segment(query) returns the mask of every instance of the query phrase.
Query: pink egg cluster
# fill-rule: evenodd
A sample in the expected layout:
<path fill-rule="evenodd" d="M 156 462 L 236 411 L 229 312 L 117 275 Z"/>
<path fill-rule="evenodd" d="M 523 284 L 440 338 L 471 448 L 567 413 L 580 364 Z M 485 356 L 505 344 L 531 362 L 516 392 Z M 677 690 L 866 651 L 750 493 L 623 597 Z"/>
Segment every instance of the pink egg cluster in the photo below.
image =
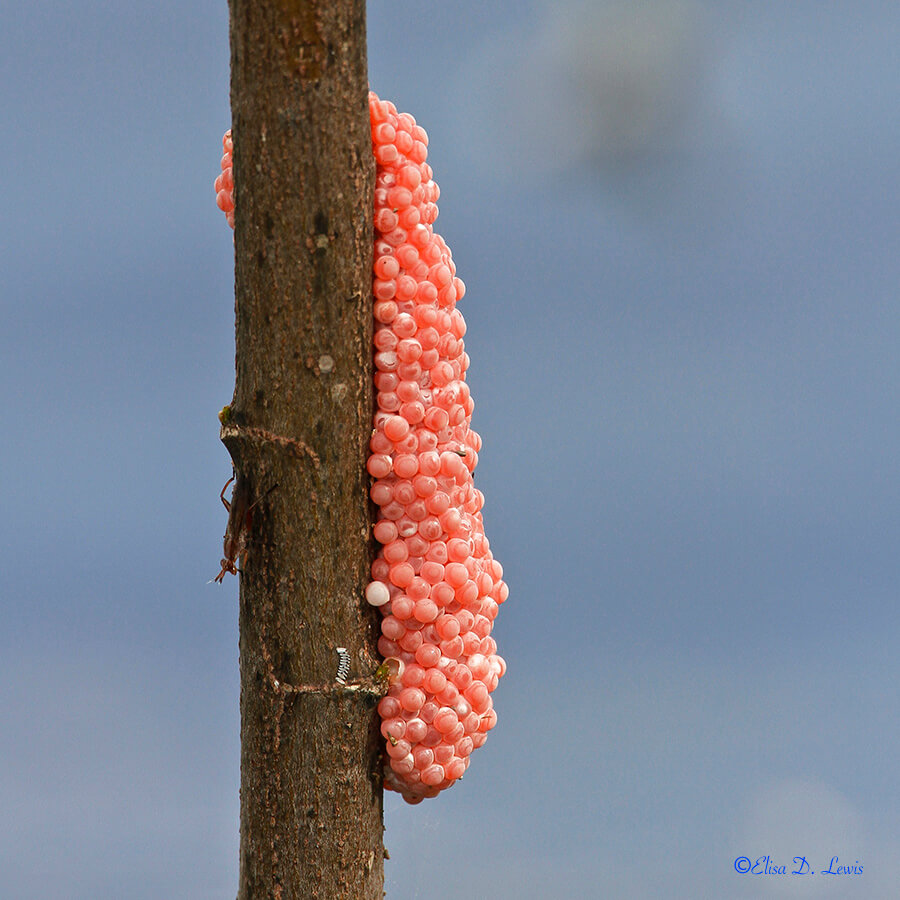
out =
<path fill-rule="evenodd" d="M 507 668 L 491 635 L 492 623 L 508 594 L 500 565 L 491 555 L 481 515 L 484 498 L 472 481 L 482 441 L 470 425 L 474 404 L 464 377 L 470 361 L 464 349 L 465 320 L 456 306 L 465 291 L 445 241 L 433 231 L 439 191 L 426 160 L 428 137 L 412 116 L 370 93 L 370 114 L 376 162 L 374 284 L 376 413 L 367 469 L 374 479 L 370 495 L 381 511 L 373 534 L 382 545 L 365 596 L 384 613 L 379 651 L 402 662 L 398 676 L 379 705 L 388 758 L 385 783 L 413 803 L 436 794 L 464 775 L 473 749 L 482 745 L 497 720 L 490 695 Z"/>
<path fill-rule="evenodd" d="M 221 173 L 215 180 L 216 201 L 219 208 L 223 211 L 230 226 L 234 229 L 233 168 L 233 148 L 232 133 L 230 129 L 223 135 L 223 156 L 221 162 Z"/>
<path fill-rule="evenodd" d="M 465 290 L 445 241 L 433 231 L 439 191 L 426 160 L 428 137 L 412 116 L 369 93 L 373 146 L 377 165 L 374 218 L 375 231 L 373 292 L 376 410 L 367 469 L 374 480 L 369 494 L 380 511 L 372 533 L 381 546 L 364 596 L 383 613 L 379 652 L 391 662 L 391 685 L 378 706 L 387 754 L 384 783 L 413 804 L 435 795 L 463 776 L 473 750 L 482 745 L 497 719 L 490 696 L 507 668 L 491 635 L 493 622 L 508 594 L 500 564 L 492 556 L 482 521 L 483 496 L 472 481 L 482 441 L 470 425 L 474 404 L 464 377 L 470 362 L 464 348 L 465 321 L 456 306 Z M 234 227 L 231 132 L 224 137 L 223 172 L 216 181 L 217 203 Z"/>

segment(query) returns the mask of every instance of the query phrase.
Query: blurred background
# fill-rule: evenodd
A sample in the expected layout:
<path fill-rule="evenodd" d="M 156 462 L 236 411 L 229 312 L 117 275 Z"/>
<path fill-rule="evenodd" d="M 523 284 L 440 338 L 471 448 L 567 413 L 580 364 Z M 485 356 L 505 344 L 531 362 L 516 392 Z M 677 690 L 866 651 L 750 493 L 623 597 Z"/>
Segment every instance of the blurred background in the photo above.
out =
<path fill-rule="evenodd" d="M 368 13 L 371 86 L 425 126 L 441 197 L 438 223 L 467 285 L 465 311 L 487 533 L 512 591 L 494 632 L 510 669 L 494 697 L 500 721 L 460 786 L 415 808 L 386 795 L 389 898 L 895 897 L 900 879 L 900 700 L 898 696 L 900 481 L 898 250 L 900 7 L 894 2 L 639 0 L 427 4 L 371 0 Z M 218 569 L 225 517 L 217 496 L 231 469 L 215 416 L 233 390 L 232 238 L 213 198 L 223 131 L 229 126 L 227 9 L 225 2 L 36 2 L 5 5 L 0 39 L 2 158 L 0 265 L 3 514 L 0 520 L 0 896 L 7 898 L 233 898 L 237 882 L 239 755 L 236 581 L 207 585 Z M 734 858 L 770 855 L 773 864 L 864 865 L 860 877 L 738 875 Z"/>

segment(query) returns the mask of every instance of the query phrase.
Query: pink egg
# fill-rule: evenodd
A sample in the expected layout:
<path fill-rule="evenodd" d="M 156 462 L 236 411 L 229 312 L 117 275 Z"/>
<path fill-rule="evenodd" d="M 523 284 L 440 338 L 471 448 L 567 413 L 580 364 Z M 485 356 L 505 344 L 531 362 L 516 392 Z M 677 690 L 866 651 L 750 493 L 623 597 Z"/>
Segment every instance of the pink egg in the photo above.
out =
<path fill-rule="evenodd" d="M 435 786 L 440 784 L 444 781 L 445 777 L 444 769 L 439 764 L 433 764 L 422 771 L 421 779 L 424 784 Z"/>
<path fill-rule="evenodd" d="M 418 688 L 413 687 L 401 689 L 398 696 L 402 707 L 411 712 L 417 712 L 421 710 L 426 701 L 426 697 L 425 692 Z"/>

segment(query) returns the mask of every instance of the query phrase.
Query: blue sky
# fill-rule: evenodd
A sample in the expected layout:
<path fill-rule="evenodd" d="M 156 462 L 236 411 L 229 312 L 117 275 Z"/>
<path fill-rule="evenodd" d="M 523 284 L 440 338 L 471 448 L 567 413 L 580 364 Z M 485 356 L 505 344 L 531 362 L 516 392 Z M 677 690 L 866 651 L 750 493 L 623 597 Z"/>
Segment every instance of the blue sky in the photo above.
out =
<path fill-rule="evenodd" d="M 500 722 L 459 787 L 414 809 L 387 795 L 388 897 L 894 897 L 900 872 L 897 664 L 900 479 L 898 472 L 898 201 L 900 9 L 892 3 L 609 1 L 603 3 L 369 3 L 370 83 L 428 129 L 445 237 L 469 290 L 464 301 L 487 532 L 512 590 L 494 631 L 510 669 L 494 697 Z M 0 384 L 4 401 L 0 666 L 0 894 L 17 898 L 217 898 L 233 895 L 237 879 L 238 751 L 236 584 L 206 585 L 218 567 L 224 521 L 217 495 L 230 470 L 215 414 L 233 392 L 232 242 L 211 189 L 229 116 L 226 4 L 36 2 L 5 10 L 0 42 L 0 121 L 4 122 Z M 860 860 L 861 878 L 738 876 L 733 860 L 768 855 L 783 863 L 805 854 L 815 869 Z"/>

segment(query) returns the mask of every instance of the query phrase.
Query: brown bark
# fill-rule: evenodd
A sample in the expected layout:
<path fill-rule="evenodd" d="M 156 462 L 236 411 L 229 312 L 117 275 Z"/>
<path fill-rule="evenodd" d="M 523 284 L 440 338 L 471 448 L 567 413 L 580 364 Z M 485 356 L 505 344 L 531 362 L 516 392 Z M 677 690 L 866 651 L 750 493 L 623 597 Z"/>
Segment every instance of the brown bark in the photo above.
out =
<path fill-rule="evenodd" d="M 380 899 L 383 894 L 381 750 L 375 708 L 381 687 L 372 679 L 377 665 L 377 615 L 362 599 L 372 552 L 365 460 L 372 419 L 371 284 L 374 165 L 368 119 L 364 0 L 230 0 L 235 194 L 236 324 L 236 388 L 221 431 L 237 474 L 236 495 L 253 505 L 240 562 L 241 816 L 239 900 L 327 898 Z M 337 684 L 338 647 L 348 648 L 352 665 L 346 687 Z"/>

